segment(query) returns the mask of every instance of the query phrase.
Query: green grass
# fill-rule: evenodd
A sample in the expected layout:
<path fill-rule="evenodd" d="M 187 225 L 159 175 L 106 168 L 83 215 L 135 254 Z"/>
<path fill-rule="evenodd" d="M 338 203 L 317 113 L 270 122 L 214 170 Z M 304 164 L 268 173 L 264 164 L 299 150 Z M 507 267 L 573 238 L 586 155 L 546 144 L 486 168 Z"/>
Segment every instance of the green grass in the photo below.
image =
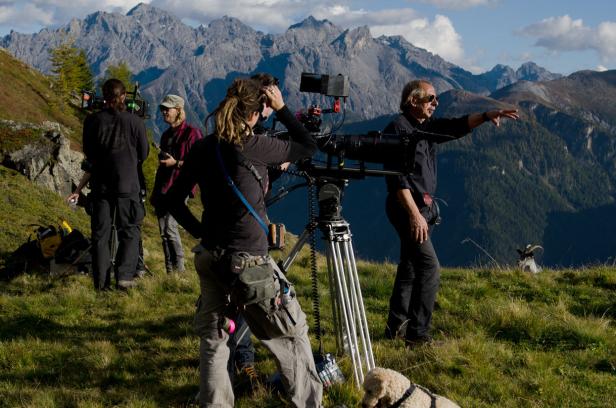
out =
<path fill-rule="evenodd" d="M 444 269 L 434 320 L 434 332 L 439 344 L 411 350 L 405 348 L 401 340 L 390 341 L 383 338 L 388 301 L 395 273 L 395 265 L 358 262 L 358 266 L 377 364 L 400 371 L 414 381 L 467 407 L 616 407 L 616 268 L 601 267 L 556 271 L 548 270 L 534 276 L 514 271 Z M 198 340 L 190 328 L 199 284 L 189 259 L 187 275 L 165 275 L 155 219 L 150 212 L 144 226 L 146 261 L 152 271 L 132 292 L 95 293 L 88 275 L 50 276 L 43 271 L 0 282 L 0 407 L 184 407 L 198 389 Z M 60 196 L 30 184 L 23 176 L 0 166 L 0 185 L 5 193 L 0 202 L 0 259 L 4 259 L 29 237 L 29 224 L 56 224 L 61 217 L 88 235 L 89 219 L 83 210 L 70 211 Z M 313 328 L 308 250 L 304 248 L 288 275 L 296 283 L 302 306 Z M 336 352 L 324 258 L 318 259 L 325 351 Z M 325 406 L 357 407 L 362 395 L 350 381 L 326 391 Z M 237 400 L 237 407 L 285 407 L 284 400 L 261 387 Z M 264 378 L 276 371 L 272 358 L 257 342 L 257 369 Z M 349 358 L 341 355 L 337 359 L 347 378 L 353 377 Z M 183 236 L 187 253 L 195 240 Z M 313 349 L 317 348 L 312 332 Z"/>
<path fill-rule="evenodd" d="M 74 107 L 63 104 L 54 92 L 50 78 L 44 75 L 11 56 L 7 51 L 0 49 L 0 83 L 9 85 L 0 87 L 0 119 L 7 119 L 19 122 L 28 122 L 38 124 L 44 121 L 58 122 L 71 131 L 67 135 L 75 148 L 81 145 L 82 120 L 85 114 Z"/>

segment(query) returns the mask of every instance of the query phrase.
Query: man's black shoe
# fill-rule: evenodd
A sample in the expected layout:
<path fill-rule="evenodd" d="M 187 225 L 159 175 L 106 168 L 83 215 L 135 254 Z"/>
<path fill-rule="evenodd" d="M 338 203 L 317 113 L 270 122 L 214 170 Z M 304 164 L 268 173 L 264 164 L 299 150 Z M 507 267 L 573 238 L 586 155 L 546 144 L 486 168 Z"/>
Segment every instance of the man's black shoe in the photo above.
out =
<path fill-rule="evenodd" d="M 431 336 L 427 335 L 426 336 L 414 337 L 415 338 L 405 339 L 405 344 L 407 348 L 417 348 L 422 346 L 434 344 L 434 340 Z"/>
<path fill-rule="evenodd" d="M 252 363 L 246 363 L 239 369 L 234 382 L 234 389 L 237 394 L 246 394 L 253 391 L 260 383 L 255 367 Z"/>
<path fill-rule="evenodd" d="M 394 333 L 389 326 L 386 327 L 385 332 L 385 338 L 388 339 L 392 340 L 396 338 L 404 339 L 406 334 L 407 327 L 409 322 L 408 318 L 400 324 L 395 331 Z"/>

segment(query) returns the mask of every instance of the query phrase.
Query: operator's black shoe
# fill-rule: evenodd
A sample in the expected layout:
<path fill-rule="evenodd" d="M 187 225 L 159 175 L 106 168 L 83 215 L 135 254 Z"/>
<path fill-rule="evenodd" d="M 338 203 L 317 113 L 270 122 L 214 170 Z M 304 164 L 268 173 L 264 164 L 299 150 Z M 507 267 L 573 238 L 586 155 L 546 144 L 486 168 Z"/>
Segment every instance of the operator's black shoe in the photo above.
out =
<path fill-rule="evenodd" d="M 422 347 L 427 346 L 437 347 L 443 345 L 445 341 L 439 340 L 435 340 L 429 335 L 423 335 L 425 336 L 414 337 L 409 339 L 405 339 L 405 346 L 408 348 L 413 349 Z"/>
<path fill-rule="evenodd" d="M 235 377 L 234 385 L 234 389 L 237 394 L 245 394 L 253 391 L 260 383 L 255 367 L 252 363 L 247 363 L 242 366 L 239 370 Z"/>

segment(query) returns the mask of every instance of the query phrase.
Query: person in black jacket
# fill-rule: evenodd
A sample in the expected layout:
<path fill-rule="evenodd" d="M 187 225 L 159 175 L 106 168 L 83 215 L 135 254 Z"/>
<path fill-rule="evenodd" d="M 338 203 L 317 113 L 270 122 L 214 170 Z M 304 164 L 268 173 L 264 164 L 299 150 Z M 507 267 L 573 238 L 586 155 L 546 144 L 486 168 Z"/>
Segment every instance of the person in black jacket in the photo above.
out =
<path fill-rule="evenodd" d="M 234 397 L 229 375 L 225 369 L 229 358 L 228 337 L 229 320 L 234 317 L 233 311 L 239 308 L 254 335 L 274 354 L 290 404 L 297 407 L 320 407 L 322 402 L 322 386 L 317 374 L 307 333 L 306 317 L 299 305 L 292 285 L 268 255 L 268 240 L 264 221 L 267 217 L 264 199 L 268 185 L 267 167 L 312 156 L 317 148 L 315 141 L 284 104 L 280 91 L 275 85 L 262 89 L 260 82 L 249 79 L 236 79 L 228 89 L 225 97 L 215 112 L 216 132 L 195 143 L 188 155 L 178 177 L 166 196 L 169 209 L 178 222 L 192 235 L 201 239 L 201 246 L 195 250 L 195 266 L 199 275 L 201 292 L 194 322 L 195 330 L 200 337 L 200 406 L 234 407 Z M 252 133 L 263 107 L 262 94 L 277 113 L 277 117 L 289 130 L 290 140 L 286 141 Z M 200 223 L 185 205 L 184 199 L 196 181 L 199 185 L 204 209 Z M 267 297 L 252 304 L 238 294 L 237 287 L 269 293 Z M 260 268 L 268 276 L 259 283 L 240 283 L 246 275 Z"/>
<path fill-rule="evenodd" d="M 94 286 L 99 290 L 109 289 L 111 284 L 111 272 L 113 268 L 110 240 L 112 224 L 116 226 L 118 242 L 115 264 L 116 284 L 119 289 L 126 289 L 134 286 L 134 277 L 139 254 L 140 224 L 144 216 L 144 212 L 140 196 L 141 186 L 139 176 L 139 168 L 148 155 L 148 146 L 143 119 L 125 111 L 126 90 L 123 83 L 116 79 L 109 79 L 103 85 L 102 89 L 106 104 L 104 109 L 87 117 L 84 122 L 83 133 L 83 149 L 87 165 L 85 169 L 88 174 L 93 200 L 93 212 L 91 218 L 92 240 L 92 255 Z"/>
<path fill-rule="evenodd" d="M 242 315 L 238 314 L 236 321 L 236 329 L 234 333 L 230 335 L 228 343 L 230 350 L 230 355 L 229 362 L 227 367 L 235 389 L 241 391 L 253 385 L 257 378 L 257 373 L 254 365 L 255 359 L 255 350 L 251 338 L 252 334 Z M 265 123 L 274 112 L 273 108 L 263 100 L 263 107 L 260 113 L 258 122 L 253 127 L 253 133 L 260 134 L 265 134 L 272 136 L 269 129 L 265 127 Z M 258 73 L 251 76 L 251 79 L 258 81 L 263 89 L 273 86 L 278 86 L 278 79 L 267 73 Z M 281 172 L 270 167 L 268 170 L 268 184 L 266 196 L 266 201 L 271 194 L 272 187 L 272 183 L 280 176 Z M 285 163 L 281 165 L 287 167 L 289 163 Z"/>
<path fill-rule="evenodd" d="M 437 179 L 436 144 L 458 139 L 485 122 L 491 122 L 499 127 L 501 117 L 518 119 L 517 110 L 494 110 L 451 119 L 431 117 L 439 103 L 433 85 L 423 80 L 416 80 L 408 83 L 403 90 L 400 105 L 401 114 L 385 128 L 384 133 L 395 134 L 412 134 L 416 131 L 432 133 L 416 133 L 414 137 L 417 141 L 412 175 L 390 176 L 386 178 L 388 194 L 386 201 L 386 215 L 400 236 L 401 254 L 390 302 L 385 337 L 390 338 L 400 336 L 405 338 L 407 345 L 412 346 L 430 342 L 431 337 L 429 332 L 434 305 L 439 284 L 439 263 L 430 236 L 433 226 L 440 222 L 437 204 L 434 200 Z"/>

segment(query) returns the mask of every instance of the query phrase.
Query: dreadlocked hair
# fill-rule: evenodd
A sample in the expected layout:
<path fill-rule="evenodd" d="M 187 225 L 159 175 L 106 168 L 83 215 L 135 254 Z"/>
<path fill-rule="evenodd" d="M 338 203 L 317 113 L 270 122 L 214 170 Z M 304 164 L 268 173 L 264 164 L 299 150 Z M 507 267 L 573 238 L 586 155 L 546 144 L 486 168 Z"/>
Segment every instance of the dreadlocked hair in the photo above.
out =
<path fill-rule="evenodd" d="M 251 134 L 251 130 L 247 122 L 253 113 L 261 111 L 263 102 L 260 96 L 260 85 L 256 80 L 239 78 L 234 80 L 228 89 L 225 99 L 220 103 L 215 112 L 216 134 L 218 139 L 230 143 L 237 145 L 242 145 L 246 137 Z"/>

